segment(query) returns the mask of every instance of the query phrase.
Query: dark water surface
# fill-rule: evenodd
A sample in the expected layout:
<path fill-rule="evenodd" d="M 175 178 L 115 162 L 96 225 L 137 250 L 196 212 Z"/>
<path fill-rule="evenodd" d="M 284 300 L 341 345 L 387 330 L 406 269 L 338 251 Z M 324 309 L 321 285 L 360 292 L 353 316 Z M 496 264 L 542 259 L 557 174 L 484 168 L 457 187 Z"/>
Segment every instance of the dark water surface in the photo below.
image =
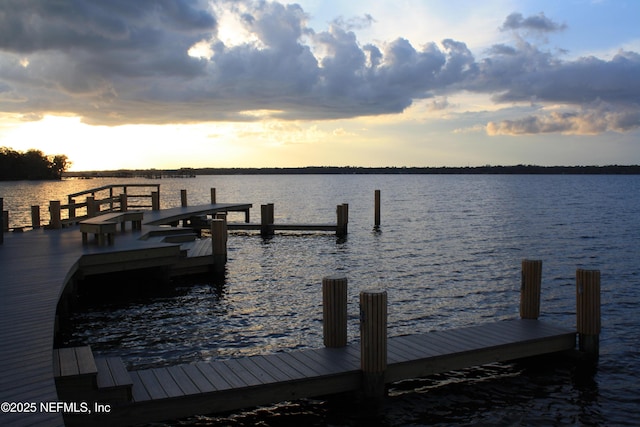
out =
<path fill-rule="evenodd" d="M 349 203 L 349 235 L 345 241 L 326 234 L 287 234 L 264 240 L 255 235 L 232 235 L 229 240 L 229 260 L 224 280 L 180 284 L 175 294 L 94 305 L 75 315 L 72 343 L 89 343 L 96 353 L 120 356 L 133 369 L 322 346 L 321 279 L 325 276 L 341 272 L 349 278 L 349 341 L 355 340 L 358 333 L 358 292 L 373 287 L 389 291 L 389 336 L 464 326 L 518 316 L 520 261 L 525 258 L 543 260 L 541 319 L 570 326 L 575 325 L 575 269 L 600 269 L 602 274 L 602 324 L 600 364 L 593 378 L 576 377 L 572 364 L 541 359 L 532 364 L 497 364 L 401 383 L 393 387 L 382 411 L 371 419 L 341 401 L 305 400 L 219 416 L 195 417 L 168 425 L 307 426 L 377 424 L 387 426 L 448 425 L 640 425 L 640 320 L 638 313 L 640 285 L 640 176 L 390 175 L 204 176 L 193 179 L 161 179 L 163 207 L 178 206 L 180 189 L 187 188 L 190 205 L 209 202 L 209 188 L 216 187 L 219 202 L 253 202 L 253 221 L 259 221 L 259 204 L 274 202 L 276 222 L 334 222 L 336 204 Z M 87 188 L 124 181 L 110 179 L 41 184 L 1 183 L 0 190 L 15 224 L 28 224 L 28 211 L 34 197 L 45 201 Z M 373 190 L 382 190 L 382 231 L 373 232 Z"/>

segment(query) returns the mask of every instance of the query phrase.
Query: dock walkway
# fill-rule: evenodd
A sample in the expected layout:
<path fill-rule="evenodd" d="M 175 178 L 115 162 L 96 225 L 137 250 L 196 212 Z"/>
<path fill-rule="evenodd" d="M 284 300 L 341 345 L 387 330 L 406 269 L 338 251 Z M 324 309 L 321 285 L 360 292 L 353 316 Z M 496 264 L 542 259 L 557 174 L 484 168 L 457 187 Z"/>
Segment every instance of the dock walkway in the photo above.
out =
<path fill-rule="evenodd" d="M 130 372 L 133 384 L 133 400 L 130 404 L 114 407 L 108 415 L 100 415 L 89 418 L 94 425 L 123 425 L 173 419 L 199 414 L 215 413 L 277 402 L 360 390 L 362 386 L 359 342 L 340 348 L 321 348 L 245 357 L 234 359 L 157 368 Z M 389 383 L 488 363 L 544 354 L 575 348 L 575 331 L 534 320 L 512 320 L 438 332 L 388 338 L 388 365 L 383 382 Z M 76 420 L 80 426 L 88 419 L 79 415 Z"/>
<path fill-rule="evenodd" d="M 146 212 L 141 229 L 117 233 L 114 245 L 83 244 L 78 226 L 55 230 L 38 229 L 23 233 L 7 233 L 0 248 L 0 396 L 0 402 L 28 403 L 36 405 L 31 412 L 0 412 L 0 426 L 60 426 L 65 422 L 86 425 L 86 415 L 73 415 L 63 419 L 60 411 L 41 411 L 40 402 L 59 402 L 54 377 L 53 346 L 56 307 L 66 284 L 79 269 L 92 269 L 93 273 L 101 272 L 105 262 L 124 263 L 130 258 L 147 259 L 149 253 L 164 254 L 169 258 L 180 252 L 180 244 L 139 239 L 161 225 L 219 211 L 246 210 L 249 204 L 214 204 Z M 357 343 L 338 348 L 323 348 L 130 372 L 132 402 L 113 407 L 108 415 L 93 414 L 91 421 L 108 425 L 125 425 L 235 409 L 286 400 L 357 390 L 362 387 L 362 372 L 360 368 L 360 348 Z M 386 383 L 482 364 L 571 349 L 575 347 L 575 331 L 534 320 L 514 320 L 461 329 L 390 338 L 388 342 L 388 366 L 383 377 Z"/>
<path fill-rule="evenodd" d="M 58 230 L 36 229 L 22 233 L 5 233 L 3 242 L 0 246 L 0 349 L 0 402 L 33 403 L 58 401 L 53 374 L 52 354 L 57 303 L 66 284 L 79 267 L 92 268 L 97 272 L 101 265 L 97 258 L 111 257 L 114 263 L 120 262 L 123 252 L 128 254 L 139 254 L 140 258 L 146 258 L 149 251 L 166 251 L 179 254 L 179 244 L 138 240 L 154 226 L 188 218 L 193 215 L 238 210 L 245 211 L 251 204 L 214 204 L 171 209 L 163 211 L 146 211 L 141 230 L 118 233 L 115 244 L 111 246 L 99 246 L 92 242 L 84 246 L 78 225 Z M 56 426 L 63 425 L 61 413 L 46 413 L 37 408 L 36 412 L 0 412 L 0 426 Z"/>

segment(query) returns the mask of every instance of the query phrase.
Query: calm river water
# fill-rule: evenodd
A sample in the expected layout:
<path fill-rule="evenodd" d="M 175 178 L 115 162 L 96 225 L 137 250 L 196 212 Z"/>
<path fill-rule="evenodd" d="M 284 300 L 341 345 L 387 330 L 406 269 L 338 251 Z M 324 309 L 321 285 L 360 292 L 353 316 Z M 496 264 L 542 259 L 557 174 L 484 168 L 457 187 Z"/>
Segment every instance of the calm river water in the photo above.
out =
<path fill-rule="evenodd" d="M 231 235 L 229 242 L 229 260 L 224 280 L 181 284 L 175 294 L 122 302 L 112 302 L 86 308 L 76 315 L 70 343 L 89 343 L 96 353 L 121 356 L 132 369 L 322 346 L 321 279 L 325 276 L 341 272 L 349 278 L 349 340 L 355 340 L 358 333 L 358 292 L 371 287 L 387 289 L 389 298 L 389 332 L 390 336 L 463 326 L 518 316 L 521 259 L 543 260 L 541 319 L 575 326 L 575 269 L 600 269 L 602 274 L 602 325 L 600 363 L 594 378 L 576 378 L 570 364 L 541 362 L 537 365 L 497 364 L 399 384 L 393 388 L 381 414 L 365 422 L 387 426 L 448 425 L 640 425 L 640 318 L 638 314 L 640 280 L 640 176 L 510 175 L 339 175 L 283 176 L 201 176 L 191 179 L 135 180 L 101 179 L 40 183 L 0 183 L 0 195 L 11 214 L 12 226 L 30 224 L 29 205 L 40 204 L 44 213 L 49 199 L 64 199 L 66 194 L 110 183 L 135 182 L 160 183 L 163 207 L 180 205 L 180 189 L 188 189 L 189 204 L 208 203 L 210 187 L 216 187 L 219 202 L 253 202 L 252 217 L 259 222 L 259 204 L 274 202 L 276 222 L 334 222 L 337 204 L 349 203 L 349 237 L 343 241 L 326 234 L 285 234 L 265 240 L 256 235 Z M 322 400 L 305 400 L 221 416 L 199 417 L 170 423 L 184 425 L 344 426 L 363 424 L 362 414 L 353 414 L 349 406 Z M 373 230 L 373 190 L 382 191 L 382 225 L 379 233 Z"/>

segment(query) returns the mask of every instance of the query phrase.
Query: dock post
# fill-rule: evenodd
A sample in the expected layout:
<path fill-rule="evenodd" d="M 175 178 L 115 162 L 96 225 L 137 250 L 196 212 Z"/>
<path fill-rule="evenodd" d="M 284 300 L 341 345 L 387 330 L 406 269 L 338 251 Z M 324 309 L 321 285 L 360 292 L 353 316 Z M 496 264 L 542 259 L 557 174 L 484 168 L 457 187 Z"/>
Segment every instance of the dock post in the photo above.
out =
<path fill-rule="evenodd" d="M 363 391 L 365 399 L 375 404 L 383 398 L 385 393 L 385 385 L 384 378 L 387 365 L 387 291 L 361 291 L 360 296 L 360 323 L 361 345 L 361 369 L 363 373 Z"/>
<path fill-rule="evenodd" d="M 31 206 L 31 211 L 32 229 L 36 229 L 41 227 L 40 206 L 38 205 L 33 205 L 35 206 Z"/>
<path fill-rule="evenodd" d="M 376 231 L 379 230 L 381 223 L 381 191 L 379 190 L 375 190 L 374 201 L 374 228 Z"/>
<path fill-rule="evenodd" d="M 49 211 L 50 213 L 50 222 L 49 227 L 53 229 L 58 229 L 62 228 L 61 219 L 61 203 L 58 199 L 58 201 L 50 201 Z"/>
<path fill-rule="evenodd" d="M 343 275 L 333 275 L 322 278 L 322 284 L 323 306 L 323 331 L 324 345 L 331 348 L 338 347 L 344 347 L 347 343 L 347 278 Z"/>
<path fill-rule="evenodd" d="M 600 280 L 600 270 L 589 270 L 577 269 L 576 274 L 576 307 L 577 321 L 578 343 L 579 350 L 589 356 L 597 364 L 599 356 L 599 336 L 601 328 Z"/>
<path fill-rule="evenodd" d="M 181 205 L 182 207 L 186 207 L 188 206 L 187 201 L 187 191 L 186 189 L 182 189 L 180 193 L 181 193 Z"/>
<path fill-rule="evenodd" d="M 68 201 L 69 209 L 68 207 L 69 217 L 71 219 L 75 219 L 76 215 L 75 199 L 74 199 L 70 197 L 69 196 Z"/>
<path fill-rule="evenodd" d="M 159 191 L 153 191 L 152 193 L 151 191 L 152 209 L 155 211 L 160 210 L 160 200 Z"/>
<path fill-rule="evenodd" d="M 542 275 L 542 260 L 529 260 L 522 260 L 521 283 L 520 306 L 520 315 L 521 319 L 538 319 L 540 312 L 541 279 Z"/>
<path fill-rule="evenodd" d="M 212 188 L 210 189 L 211 195 L 211 204 L 216 204 L 216 188 Z"/>
<path fill-rule="evenodd" d="M 120 211 L 124 212 L 128 211 L 128 197 L 126 193 L 122 193 L 119 195 L 120 199 Z"/>
<path fill-rule="evenodd" d="M 86 201 L 87 217 L 92 218 L 90 217 L 95 217 L 98 210 L 96 208 L 95 197 L 93 196 L 86 196 Z"/>
<path fill-rule="evenodd" d="M 337 216 L 337 222 L 336 235 L 339 237 L 346 237 L 348 232 L 348 204 L 344 204 L 338 205 L 336 210 Z"/>
<path fill-rule="evenodd" d="M 274 222 L 274 203 L 269 203 L 271 204 L 261 205 L 261 233 L 262 237 L 266 237 L 274 235 L 274 230 L 273 226 Z"/>
<path fill-rule="evenodd" d="M 0 197 L 0 213 L 2 214 L 0 218 L 0 243 L 1 245 L 4 241 L 4 231 L 5 227 L 4 220 L 4 204 L 3 199 L 4 198 Z"/>
<path fill-rule="evenodd" d="M 224 267 L 227 260 L 227 246 L 228 232 L 226 219 L 220 218 L 214 218 L 211 222 L 212 249 L 213 261 L 213 270 L 218 273 L 224 272 Z"/>

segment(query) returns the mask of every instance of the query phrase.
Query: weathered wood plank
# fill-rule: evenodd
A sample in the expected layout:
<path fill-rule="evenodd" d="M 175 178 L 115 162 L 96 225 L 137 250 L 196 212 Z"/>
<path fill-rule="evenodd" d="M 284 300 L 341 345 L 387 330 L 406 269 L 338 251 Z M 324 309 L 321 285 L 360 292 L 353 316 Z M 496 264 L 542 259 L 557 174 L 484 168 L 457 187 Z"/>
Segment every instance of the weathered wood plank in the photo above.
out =
<path fill-rule="evenodd" d="M 197 387 L 198 393 L 207 393 L 218 390 L 196 366 L 192 364 L 187 365 L 182 365 L 181 367 L 192 383 Z"/>
<path fill-rule="evenodd" d="M 137 372 L 139 377 L 151 399 L 163 399 L 168 397 L 168 395 L 157 378 L 153 370 L 142 370 Z"/>
<path fill-rule="evenodd" d="M 153 368 L 155 369 L 150 369 L 160 385 L 168 397 L 181 397 L 185 394 L 173 377 L 169 372 L 167 368 Z"/>
<path fill-rule="evenodd" d="M 139 402 L 148 401 L 152 399 L 146 388 L 140 376 L 138 371 L 134 371 L 130 373 L 133 384 L 132 391 L 132 397 L 134 402 Z"/>
<path fill-rule="evenodd" d="M 229 380 L 228 380 L 223 376 L 221 375 L 212 367 L 210 362 L 201 362 L 194 364 L 197 368 L 217 390 L 227 390 L 233 387 Z"/>
<path fill-rule="evenodd" d="M 195 394 L 200 392 L 198 388 L 189 377 L 185 372 L 180 365 L 167 368 L 167 369 L 173 378 L 180 387 L 185 395 L 191 394 Z"/>

